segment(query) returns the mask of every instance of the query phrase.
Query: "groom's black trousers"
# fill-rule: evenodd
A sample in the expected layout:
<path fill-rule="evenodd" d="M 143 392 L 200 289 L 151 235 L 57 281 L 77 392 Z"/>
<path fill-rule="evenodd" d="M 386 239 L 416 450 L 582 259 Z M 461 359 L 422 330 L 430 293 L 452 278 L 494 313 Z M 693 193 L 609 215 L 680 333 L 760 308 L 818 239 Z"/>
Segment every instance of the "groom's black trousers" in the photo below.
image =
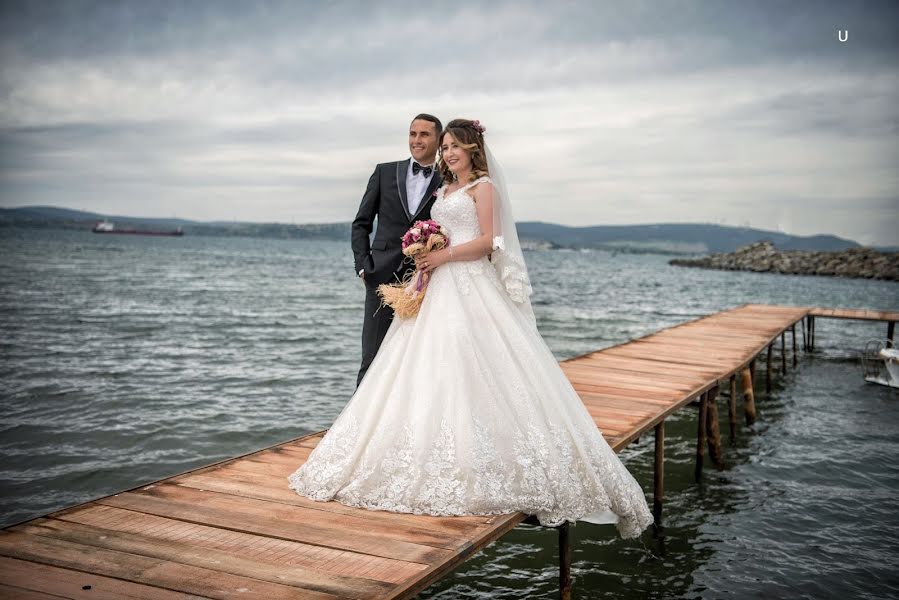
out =
<path fill-rule="evenodd" d="M 382 306 L 380 297 L 374 288 L 365 283 L 366 290 L 365 307 L 365 316 L 362 335 L 362 362 L 357 378 L 357 388 L 375 357 L 394 316 L 394 310 L 387 305 Z"/>

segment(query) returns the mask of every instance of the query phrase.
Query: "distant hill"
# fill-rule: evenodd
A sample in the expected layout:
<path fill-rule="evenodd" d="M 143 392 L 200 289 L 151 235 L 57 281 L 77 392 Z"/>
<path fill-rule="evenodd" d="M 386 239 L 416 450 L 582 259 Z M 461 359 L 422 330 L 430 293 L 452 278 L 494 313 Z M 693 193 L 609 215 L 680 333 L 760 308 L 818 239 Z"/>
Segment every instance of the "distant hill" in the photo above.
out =
<path fill-rule="evenodd" d="M 860 247 L 859 243 L 830 235 L 800 236 L 758 229 L 707 224 L 688 224 L 684 223 L 582 227 L 576 228 L 540 222 L 523 222 L 518 224 L 519 236 L 524 240 L 540 240 L 567 247 L 596 248 L 624 251 L 646 251 L 681 254 L 688 253 L 731 252 L 742 246 L 758 241 L 767 240 L 782 250 L 839 250 Z"/>
<path fill-rule="evenodd" d="M 50 206 L 30 206 L 7 209 L 0 209 L 0 224 L 8 219 L 14 222 L 29 222 L 38 223 L 45 221 L 49 223 L 63 222 L 92 223 L 105 218 L 124 224 L 137 224 L 173 227 L 188 225 L 202 225 L 202 222 L 179 219 L 151 218 L 113 216 L 90 212 Z"/>
<path fill-rule="evenodd" d="M 732 252 L 738 248 L 757 241 L 770 241 L 780 250 L 834 251 L 861 247 L 856 242 L 831 235 L 799 236 L 758 229 L 708 224 L 669 223 L 665 224 L 576 227 L 540 222 L 521 222 L 517 228 L 525 248 L 591 248 L 630 252 L 646 252 L 676 254 L 703 254 L 713 252 Z M 0 226 L 78 229 L 89 229 L 96 221 L 107 218 L 119 227 L 182 229 L 189 236 L 254 237 L 286 239 L 324 239 L 348 241 L 350 237 L 350 223 L 304 224 L 236 222 L 205 222 L 181 219 L 147 218 L 108 215 L 49 206 L 31 206 L 0 210 Z"/>
<path fill-rule="evenodd" d="M 348 240 L 350 235 L 350 223 L 319 224 L 305 224 L 301 225 L 278 223 L 228 222 L 207 222 L 167 218 L 147 218 L 109 215 L 48 206 L 30 206 L 7 209 L 0 209 L 0 226 L 20 226 L 40 228 L 55 228 L 89 230 L 96 222 L 105 218 L 114 223 L 117 228 L 158 229 L 174 229 L 180 226 L 186 235 L 195 236 L 238 237 L 256 237 L 286 239 L 333 239 Z"/>

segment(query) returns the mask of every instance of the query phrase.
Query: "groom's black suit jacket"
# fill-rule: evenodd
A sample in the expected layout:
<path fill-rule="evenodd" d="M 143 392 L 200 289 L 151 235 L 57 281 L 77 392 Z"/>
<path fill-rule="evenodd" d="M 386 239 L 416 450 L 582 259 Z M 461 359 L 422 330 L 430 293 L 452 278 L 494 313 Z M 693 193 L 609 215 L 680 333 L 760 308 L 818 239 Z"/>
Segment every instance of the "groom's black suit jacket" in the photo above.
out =
<path fill-rule="evenodd" d="M 410 262 L 403 266 L 402 237 L 415 221 L 430 219 L 430 211 L 435 199 L 435 192 L 442 181 L 438 172 L 434 173 L 415 214 L 410 214 L 407 201 L 406 178 L 411 158 L 403 161 L 384 163 L 377 165 L 369 181 L 356 217 L 352 224 L 352 248 L 355 259 L 355 271 L 365 270 L 365 284 L 370 287 L 402 279 L 405 271 L 414 269 L 414 264 Z M 375 239 L 369 244 L 369 238 L 376 216 L 378 224 Z"/>

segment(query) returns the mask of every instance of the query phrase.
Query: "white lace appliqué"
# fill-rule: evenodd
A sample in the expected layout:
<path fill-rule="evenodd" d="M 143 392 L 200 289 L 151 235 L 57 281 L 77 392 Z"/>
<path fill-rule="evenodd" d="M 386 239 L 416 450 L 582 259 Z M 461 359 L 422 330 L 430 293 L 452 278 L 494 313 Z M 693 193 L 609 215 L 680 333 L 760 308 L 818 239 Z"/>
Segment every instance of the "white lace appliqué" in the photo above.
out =
<path fill-rule="evenodd" d="M 449 516 L 506 514 L 517 511 L 536 515 L 542 525 L 552 526 L 609 510 L 621 516 L 617 525 L 623 538 L 638 535 L 652 520 L 640 489 L 608 447 L 602 448 L 595 431 L 568 430 L 556 423 L 530 425 L 507 440 L 476 417 L 472 423 L 473 443 L 459 446 L 469 432 L 456 429 L 445 418 L 439 425 L 439 434 L 433 439 L 420 439 L 407 424 L 392 443 L 382 444 L 375 438 L 369 442 L 377 461 L 367 465 L 361 460 L 353 467 L 348 445 L 354 445 L 355 438 L 343 437 L 356 426 L 352 421 L 340 436 L 332 428 L 302 467 L 289 478 L 291 487 L 301 494 L 317 501 L 336 500 L 346 505 L 376 510 Z"/>

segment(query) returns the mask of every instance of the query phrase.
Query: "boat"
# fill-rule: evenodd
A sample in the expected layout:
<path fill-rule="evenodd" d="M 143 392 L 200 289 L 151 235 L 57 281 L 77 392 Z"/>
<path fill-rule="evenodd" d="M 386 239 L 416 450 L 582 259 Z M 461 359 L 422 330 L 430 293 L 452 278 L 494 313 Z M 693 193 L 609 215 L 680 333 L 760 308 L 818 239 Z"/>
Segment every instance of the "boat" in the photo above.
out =
<path fill-rule="evenodd" d="M 164 236 L 183 236 L 184 232 L 180 226 L 176 229 L 172 231 L 144 230 L 139 230 L 131 228 L 116 228 L 112 222 L 105 219 L 102 221 L 98 221 L 92 229 L 92 233 L 105 234 L 124 234 L 141 235 Z"/>
<path fill-rule="evenodd" d="M 899 390 L 899 348 L 894 347 L 892 340 L 873 340 L 867 344 L 861 358 L 864 380 L 868 382 L 886 386 Z"/>

